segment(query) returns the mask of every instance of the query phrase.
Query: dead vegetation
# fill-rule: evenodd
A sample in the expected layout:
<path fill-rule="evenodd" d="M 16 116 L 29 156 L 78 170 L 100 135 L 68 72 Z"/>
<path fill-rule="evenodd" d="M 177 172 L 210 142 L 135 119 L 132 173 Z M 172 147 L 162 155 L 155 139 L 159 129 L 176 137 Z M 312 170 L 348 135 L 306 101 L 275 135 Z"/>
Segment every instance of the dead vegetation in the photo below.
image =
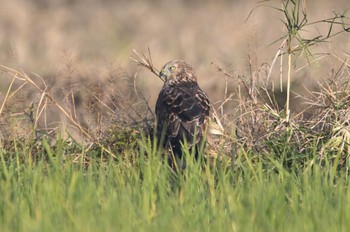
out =
<path fill-rule="evenodd" d="M 293 113 L 289 122 L 285 121 L 285 113 L 276 102 L 274 85 L 269 75 L 269 66 L 265 64 L 248 76 L 235 76 L 217 65 L 212 65 L 224 79 L 235 81 L 236 85 L 234 92 L 225 94 L 225 98 L 214 107 L 209 135 L 209 144 L 205 155 L 232 160 L 238 152 L 245 151 L 262 157 L 271 156 L 288 165 L 295 162 L 305 165 L 305 156 L 316 154 L 321 165 L 325 158 L 337 160 L 341 166 L 347 166 L 350 149 L 349 119 L 350 89 L 349 85 L 350 75 L 350 66 L 345 59 L 341 67 L 330 72 L 328 79 L 319 83 L 318 91 L 310 91 L 309 97 L 299 96 L 304 102 L 303 110 Z M 30 75 L 1 65 L 2 77 L 12 79 L 0 107 L 2 146 L 9 148 L 14 140 L 33 141 L 41 144 L 43 138 L 54 144 L 55 139 L 60 138 L 84 145 L 79 151 L 88 152 L 97 148 L 107 155 L 114 157 L 128 157 L 138 146 L 143 137 L 153 136 L 154 117 L 152 108 L 138 88 L 137 73 L 129 75 L 119 67 L 109 72 L 105 82 L 87 83 L 80 81 L 70 85 L 66 84 L 64 89 L 53 80 L 50 85 L 38 75 Z M 158 69 L 153 66 L 150 51 L 147 55 L 136 52 L 132 58 L 139 66 L 147 69 L 158 77 Z M 238 106 L 233 114 L 222 113 L 225 104 L 230 101 L 237 101 Z M 57 122 L 47 121 L 50 113 L 58 117 Z M 125 84 L 126 92 L 116 85 L 120 80 Z M 78 108 L 83 108 L 84 115 L 77 115 Z M 73 149 L 72 153 L 81 154 Z M 72 75 L 71 80 L 77 79 Z M 78 90 L 73 87 L 79 85 Z M 28 97 L 29 92 L 33 95 Z"/>

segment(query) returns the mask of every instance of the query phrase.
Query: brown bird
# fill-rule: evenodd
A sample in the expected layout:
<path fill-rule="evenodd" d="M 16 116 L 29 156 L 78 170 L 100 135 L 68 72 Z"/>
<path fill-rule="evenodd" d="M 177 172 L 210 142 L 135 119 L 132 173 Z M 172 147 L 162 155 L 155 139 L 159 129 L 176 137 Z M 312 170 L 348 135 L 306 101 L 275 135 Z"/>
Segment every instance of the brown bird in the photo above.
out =
<path fill-rule="evenodd" d="M 197 159 L 205 144 L 205 136 L 209 122 L 210 104 L 208 97 L 200 88 L 197 82 L 197 78 L 193 68 L 188 64 L 180 60 L 175 60 L 165 64 L 160 73 L 160 77 L 164 79 L 164 84 L 162 89 L 159 94 L 155 108 L 157 120 L 157 136 L 163 145 L 169 144 L 176 159 L 181 159 L 183 155 L 183 144 L 186 143 L 191 152 L 194 148 L 194 154 Z"/>

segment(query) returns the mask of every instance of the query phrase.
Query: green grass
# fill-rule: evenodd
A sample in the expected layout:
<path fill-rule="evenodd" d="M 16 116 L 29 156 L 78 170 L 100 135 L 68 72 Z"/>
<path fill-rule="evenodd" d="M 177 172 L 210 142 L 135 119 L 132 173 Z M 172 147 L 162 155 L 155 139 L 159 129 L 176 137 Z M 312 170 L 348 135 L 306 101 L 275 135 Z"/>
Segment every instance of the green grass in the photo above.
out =
<path fill-rule="evenodd" d="M 309 167 L 286 169 L 276 160 L 262 158 L 242 151 L 238 154 L 234 164 L 219 162 L 211 166 L 194 163 L 189 159 L 187 168 L 180 175 L 173 172 L 161 158 L 158 151 L 151 149 L 150 143 L 144 142 L 129 156 L 134 158 L 134 162 L 102 158 L 97 155 L 86 164 L 82 156 L 70 156 L 65 154 L 67 144 L 59 140 L 55 146 L 50 146 L 43 140 L 42 147 L 35 155 L 34 161 L 28 157 L 30 153 L 28 147 L 19 147 L 8 150 L 0 149 L 1 166 L 0 175 L 0 231 L 350 231 L 350 192 L 348 188 L 348 177 L 344 171 L 340 171 L 333 167 L 331 163 L 325 162 L 324 168 L 316 165 L 312 157 L 308 160 Z M 87 155 L 91 153 L 82 150 L 81 154 Z"/>

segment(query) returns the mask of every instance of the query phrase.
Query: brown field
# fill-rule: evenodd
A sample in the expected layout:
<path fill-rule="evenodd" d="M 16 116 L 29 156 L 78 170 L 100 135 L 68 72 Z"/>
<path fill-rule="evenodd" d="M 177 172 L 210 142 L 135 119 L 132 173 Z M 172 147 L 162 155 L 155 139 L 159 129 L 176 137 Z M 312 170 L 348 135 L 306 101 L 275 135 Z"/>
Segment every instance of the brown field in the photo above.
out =
<path fill-rule="evenodd" d="M 199 83 L 209 96 L 217 108 L 225 98 L 225 86 L 228 85 L 228 95 L 232 93 L 233 97 L 224 106 L 224 113 L 234 112 L 237 102 L 234 98 L 237 94 L 236 84 L 238 76 L 250 76 L 264 64 L 271 66 L 274 57 L 281 43 L 275 41 L 286 33 L 282 23 L 283 15 L 270 7 L 258 7 L 257 1 L 234 0 L 206 1 L 138 1 L 48 0 L 5 0 L 1 2 L 0 15 L 0 64 L 24 72 L 44 89 L 41 77 L 45 81 L 48 93 L 86 128 L 99 126 L 105 118 L 104 113 L 122 118 L 125 112 L 129 115 L 130 103 L 138 112 L 147 111 L 140 103 L 145 99 L 152 110 L 162 82 L 148 70 L 139 68 L 130 58 L 134 50 L 146 53 L 150 49 L 155 67 L 159 69 L 168 61 L 174 59 L 182 59 L 193 65 L 199 77 Z M 7 98 L 0 116 L 4 125 L 9 125 L 10 131 L 3 129 L 2 136 L 11 134 L 14 128 L 20 130 L 22 124 L 9 118 L 18 117 L 33 122 L 39 128 L 54 128 L 63 122 L 71 124 L 50 101 L 41 102 L 42 93 L 28 84 L 21 88 L 22 81 L 16 80 L 9 92 L 19 91 Z M 333 72 L 339 70 L 344 61 L 349 58 L 350 38 L 349 33 L 343 33 L 330 39 L 329 43 L 322 43 L 311 49 L 318 61 L 308 66 L 305 58 L 300 60 L 293 70 L 293 91 L 304 93 L 317 87 L 316 83 L 326 78 Z M 319 0 L 307 2 L 308 22 L 334 17 L 334 12 L 343 12 L 350 7 L 349 0 Z M 329 24 L 316 24 L 303 31 L 305 37 L 311 38 L 328 32 Z M 3 103 L 13 77 L 5 72 L 1 73 L 0 98 Z M 273 67 L 272 79 L 275 84 L 279 83 L 280 60 Z M 212 63 L 220 66 L 233 76 L 227 83 L 224 74 L 216 70 Z M 297 111 L 302 104 L 301 99 L 292 98 L 292 113 Z M 286 75 L 286 57 L 282 60 L 283 79 Z M 280 1 L 268 1 L 266 5 L 280 7 Z M 279 94 L 282 101 L 285 94 Z M 151 113 L 140 116 L 148 117 Z"/>

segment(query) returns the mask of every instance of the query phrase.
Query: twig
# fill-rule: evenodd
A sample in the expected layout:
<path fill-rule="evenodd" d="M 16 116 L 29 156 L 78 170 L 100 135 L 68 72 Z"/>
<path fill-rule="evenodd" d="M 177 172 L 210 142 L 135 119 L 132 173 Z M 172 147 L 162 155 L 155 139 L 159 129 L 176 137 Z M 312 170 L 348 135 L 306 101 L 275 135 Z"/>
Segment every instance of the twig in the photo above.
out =
<path fill-rule="evenodd" d="M 143 67 L 149 70 L 158 77 L 164 82 L 165 80 L 159 75 L 159 71 L 158 69 L 154 67 L 152 60 L 150 50 L 148 46 L 148 55 L 146 55 L 143 53 L 141 54 L 134 49 L 133 50 L 137 57 L 130 56 L 130 59 L 134 61 L 138 66 Z"/>

